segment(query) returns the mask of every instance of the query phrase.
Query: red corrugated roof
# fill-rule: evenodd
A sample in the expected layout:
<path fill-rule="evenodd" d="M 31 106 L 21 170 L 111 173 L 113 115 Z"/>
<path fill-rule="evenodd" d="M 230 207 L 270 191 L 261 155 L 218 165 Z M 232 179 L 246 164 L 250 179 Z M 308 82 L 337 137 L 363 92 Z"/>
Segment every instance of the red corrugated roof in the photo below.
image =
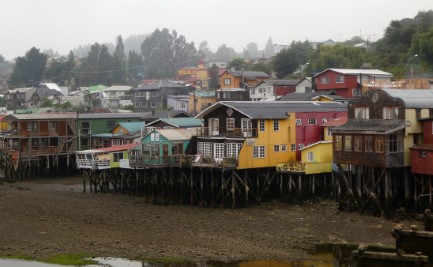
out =
<path fill-rule="evenodd" d="M 111 152 L 118 151 L 129 150 L 136 147 L 140 145 L 140 143 L 130 143 L 132 144 L 128 144 L 117 146 L 108 147 L 104 148 L 98 148 L 97 150 L 104 152 Z"/>
<path fill-rule="evenodd" d="M 339 117 L 321 124 L 321 126 L 327 127 L 331 127 L 344 125 L 347 121 L 347 117 Z"/>

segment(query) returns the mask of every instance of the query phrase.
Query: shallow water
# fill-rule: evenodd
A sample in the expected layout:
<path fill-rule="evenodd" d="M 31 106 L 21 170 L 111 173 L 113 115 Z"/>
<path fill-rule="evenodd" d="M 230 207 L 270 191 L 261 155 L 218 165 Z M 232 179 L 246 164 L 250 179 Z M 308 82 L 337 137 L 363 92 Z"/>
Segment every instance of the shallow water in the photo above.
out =
<path fill-rule="evenodd" d="M 100 266 L 109 267 L 154 267 L 302 267 L 332 267 L 333 265 L 332 255 L 328 254 L 320 254 L 313 256 L 310 260 L 300 261 L 284 261 L 262 260 L 258 260 L 228 263 L 214 262 L 192 264 L 178 263 L 165 263 L 163 264 L 134 261 L 118 258 L 95 258 L 95 260 L 99 262 L 99 265 L 87 265 L 84 267 L 102 267 Z M 28 261 L 12 259 L 0 259 L 0 267 L 65 267 L 65 265 L 50 264 L 32 261 Z"/>

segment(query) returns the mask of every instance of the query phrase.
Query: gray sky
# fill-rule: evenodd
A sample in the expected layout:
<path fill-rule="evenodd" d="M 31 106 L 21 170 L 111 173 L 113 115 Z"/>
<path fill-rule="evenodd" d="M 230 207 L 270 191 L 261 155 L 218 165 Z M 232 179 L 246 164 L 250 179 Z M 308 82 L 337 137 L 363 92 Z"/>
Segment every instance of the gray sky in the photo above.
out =
<path fill-rule="evenodd" d="M 274 44 L 288 44 L 292 41 L 320 41 L 330 39 L 342 41 L 358 36 L 375 41 L 383 36 L 384 31 L 391 21 L 414 17 L 420 11 L 426 11 L 433 8 L 433 0 L 317 0 L 313 1 L 273 0 L 221 0 L 215 1 L 201 0 L 56 0 L 2 0 L 0 20 L 0 54 L 8 60 L 24 55 L 32 46 L 42 50 L 50 48 L 64 55 L 80 45 L 109 42 L 115 42 L 115 37 L 121 34 L 124 40 L 131 35 L 151 33 L 157 28 L 167 28 L 185 36 L 188 42 L 193 41 L 197 49 L 202 40 L 206 40 L 211 50 L 215 52 L 219 45 L 225 44 L 240 52 L 249 42 L 256 42 L 259 49 L 263 49 L 270 36 Z"/>

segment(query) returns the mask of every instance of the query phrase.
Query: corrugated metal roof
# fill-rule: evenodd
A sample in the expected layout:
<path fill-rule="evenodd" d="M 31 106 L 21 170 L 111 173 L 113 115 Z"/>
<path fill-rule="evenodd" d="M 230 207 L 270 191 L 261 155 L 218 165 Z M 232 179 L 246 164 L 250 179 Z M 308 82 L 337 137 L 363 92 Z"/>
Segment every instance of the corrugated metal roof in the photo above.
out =
<path fill-rule="evenodd" d="M 230 101 L 220 101 L 209 107 L 196 116 L 196 118 L 204 118 L 209 113 L 223 106 L 232 108 L 238 111 L 248 117 L 256 119 L 280 119 L 287 118 L 287 112 L 315 112 L 338 111 L 347 111 L 347 104 L 339 102 L 332 102 L 296 101 Z"/>
<path fill-rule="evenodd" d="M 108 133 L 102 133 L 98 134 L 93 134 L 92 137 L 99 137 L 103 138 L 114 137 L 122 136 L 124 134 L 120 133 L 114 133 L 116 134 Z"/>
<path fill-rule="evenodd" d="M 254 87 L 258 87 L 261 84 L 266 83 L 271 85 L 284 86 L 284 85 L 289 86 L 294 86 L 300 82 L 300 80 L 282 80 L 284 79 L 277 80 L 273 80 L 270 79 L 263 81 L 254 86 Z"/>
<path fill-rule="evenodd" d="M 79 113 L 78 116 L 79 119 L 108 119 L 110 118 L 114 119 L 133 118 L 140 118 L 144 116 L 149 114 L 151 112 L 143 113 L 133 113 L 128 112 L 124 113 Z"/>
<path fill-rule="evenodd" d="M 159 122 L 163 122 L 173 126 L 176 127 L 184 128 L 189 127 L 201 127 L 203 123 L 201 119 L 191 118 L 192 117 L 188 117 L 184 118 L 162 118 L 148 124 L 147 123 L 147 127 Z"/>
<path fill-rule="evenodd" d="M 174 129 L 157 129 L 153 132 L 157 132 L 168 140 L 173 141 L 190 140 L 192 136 L 196 136 L 197 134 L 197 129 L 195 128 L 178 128 Z"/>
<path fill-rule="evenodd" d="M 156 81 L 149 84 L 143 85 L 133 89 L 131 90 L 157 90 L 161 88 L 186 88 L 186 86 L 182 85 L 182 84 L 170 81 L 164 80 L 158 80 L 160 81 Z"/>
<path fill-rule="evenodd" d="M 427 89 L 381 89 L 393 97 L 400 98 L 405 104 L 405 108 L 433 108 L 433 90 Z"/>
<path fill-rule="evenodd" d="M 27 120 L 42 120 L 71 119 L 76 119 L 77 117 L 76 113 L 45 113 L 43 114 L 12 114 L 8 115 L 3 119 L 6 121 Z"/>
<path fill-rule="evenodd" d="M 337 133 L 341 133 L 374 134 L 387 134 L 405 128 L 405 120 L 395 120 L 373 119 L 349 119 L 346 124 L 339 126 L 334 127 L 332 130 L 333 134 Z"/>
<path fill-rule="evenodd" d="M 128 91 L 133 88 L 131 86 L 121 85 L 117 85 L 109 87 L 105 89 L 104 88 L 104 92 L 115 91 Z"/>
<path fill-rule="evenodd" d="M 227 70 L 227 72 L 231 74 L 235 77 L 253 78 L 270 78 L 271 76 L 264 72 L 260 71 L 237 71 Z"/>
<path fill-rule="evenodd" d="M 328 71 L 332 71 L 347 75 L 360 75 L 360 74 L 373 76 L 392 77 L 393 77 L 393 74 L 376 69 L 345 69 L 333 68 L 329 68 L 315 75 L 316 76 L 320 75 Z"/>
<path fill-rule="evenodd" d="M 141 128 L 144 124 L 144 122 L 140 121 L 138 122 L 120 122 L 119 125 L 130 133 L 137 132 L 141 131 Z"/>

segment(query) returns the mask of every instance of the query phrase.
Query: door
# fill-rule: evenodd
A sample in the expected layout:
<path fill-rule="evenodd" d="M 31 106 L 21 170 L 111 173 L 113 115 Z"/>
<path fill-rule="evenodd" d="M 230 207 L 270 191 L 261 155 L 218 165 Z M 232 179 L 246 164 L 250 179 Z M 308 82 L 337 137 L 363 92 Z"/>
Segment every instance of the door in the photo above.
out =
<path fill-rule="evenodd" d="M 210 118 L 209 121 L 209 134 L 210 136 L 214 136 L 219 134 L 219 119 L 217 118 Z"/>
<path fill-rule="evenodd" d="M 168 164 L 168 157 L 169 159 L 168 150 L 168 144 L 163 144 L 163 152 L 162 150 L 163 154 L 163 162 L 164 164 Z"/>

